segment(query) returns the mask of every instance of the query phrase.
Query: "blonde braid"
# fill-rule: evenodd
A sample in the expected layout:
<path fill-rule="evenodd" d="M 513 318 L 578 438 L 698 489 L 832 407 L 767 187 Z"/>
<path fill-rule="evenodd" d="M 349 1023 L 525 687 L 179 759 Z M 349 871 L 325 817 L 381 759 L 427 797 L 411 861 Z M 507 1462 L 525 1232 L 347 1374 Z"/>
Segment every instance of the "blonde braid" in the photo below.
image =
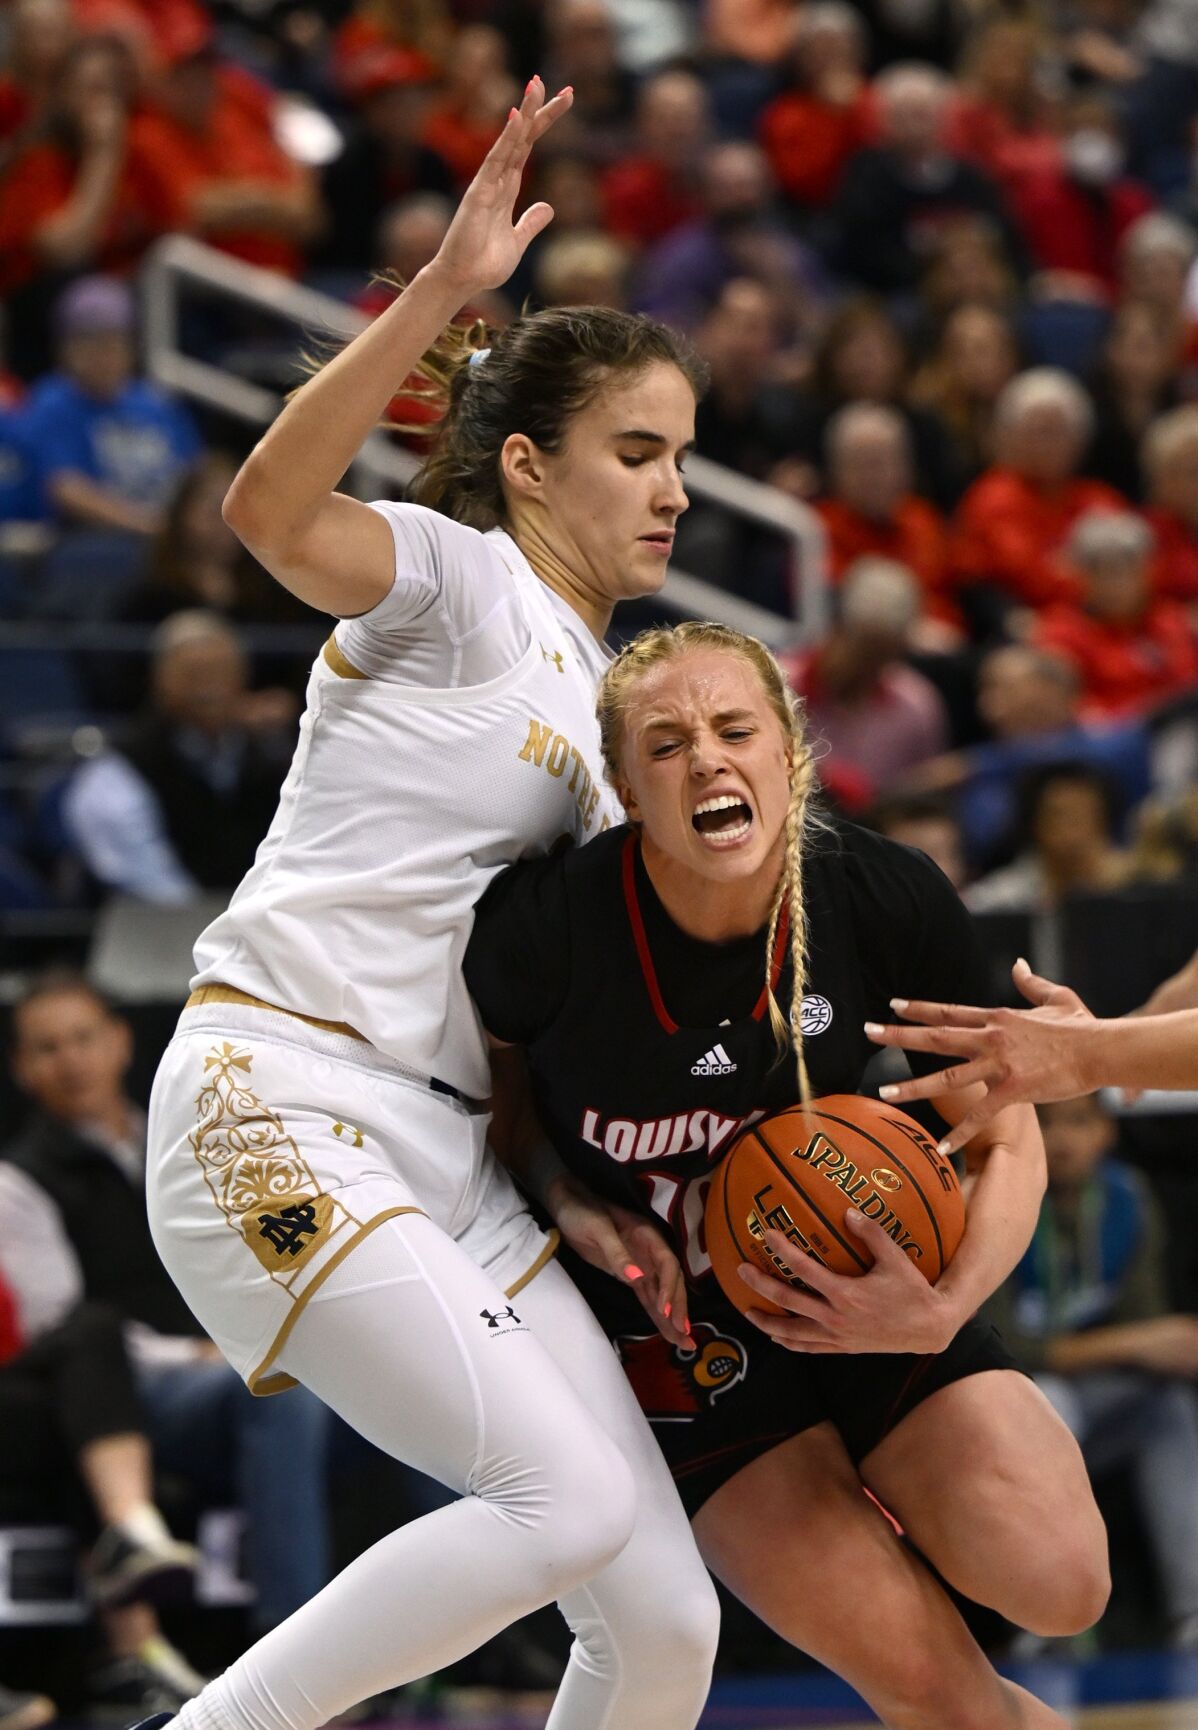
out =
<path fill-rule="evenodd" d="M 794 1046 L 801 1102 L 809 1108 L 813 1097 L 805 1059 L 801 1020 L 806 978 L 808 923 L 803 887 L 803 846 L 809 826 L 809 802 L 816 780 L 814 757 L 799 735 L 795 741 L 795 757 L 791 778 L 791 795 L 786 818 L 786 848 L 783 881 L 789 895 L 790 950 L 792 965 L 792 995 L 790 1013 L 790 1031 Z"/>

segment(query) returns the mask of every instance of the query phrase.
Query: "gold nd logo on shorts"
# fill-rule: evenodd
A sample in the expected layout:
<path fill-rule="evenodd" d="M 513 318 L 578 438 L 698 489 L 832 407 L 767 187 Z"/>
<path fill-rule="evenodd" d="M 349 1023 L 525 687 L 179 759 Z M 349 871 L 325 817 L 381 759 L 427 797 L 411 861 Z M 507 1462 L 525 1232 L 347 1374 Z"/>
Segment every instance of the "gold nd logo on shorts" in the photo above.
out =
<path fill-rule="evenodd" d="M 356 1224 L 338 1202 L 325 1193 L 279 1117 L 248 1086 L 254 1053 L 224 1041 L 204 1058 L 205 1081 L 197 1100 L 197 1127 L 188 1137 L 209 1187 L 230 1226 L 238 1232 L 271 1277 L 289 1287 L 322 1247 L 346 1224 Z"/>

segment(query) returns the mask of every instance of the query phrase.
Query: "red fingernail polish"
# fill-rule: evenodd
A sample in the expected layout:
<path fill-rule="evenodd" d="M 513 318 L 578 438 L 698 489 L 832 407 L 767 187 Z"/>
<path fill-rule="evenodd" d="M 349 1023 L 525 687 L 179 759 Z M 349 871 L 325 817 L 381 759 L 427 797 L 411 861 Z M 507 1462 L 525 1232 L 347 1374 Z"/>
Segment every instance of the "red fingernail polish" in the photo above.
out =
<path fill-rule="evenodd" d="M 625 1267 L 624 1272 L 626 1277 L 631 1280 L 639 1279 L 644 1277 L 642 1270 L 634 1264 L 628 1263 Z"/>
<path fill-rule="evenodd" d="M 512 107 L 509 112 L 509 116 L 508 117 L 509 121 L 518 117 L 518 108 Z"/>
<path fill-rule="evenodd" d="M 663 1304 L 663 1312 L 667 1320 L 670 1316 L 672 1311 L 672 1305 L 668 1301 Z"/>
<path fill-rule="evenodd" d="M 692 1333 L 691 1325 L 688 1318 L 683 1324 L 684 1330 L 687 1336 L 690 1337 Z"/>

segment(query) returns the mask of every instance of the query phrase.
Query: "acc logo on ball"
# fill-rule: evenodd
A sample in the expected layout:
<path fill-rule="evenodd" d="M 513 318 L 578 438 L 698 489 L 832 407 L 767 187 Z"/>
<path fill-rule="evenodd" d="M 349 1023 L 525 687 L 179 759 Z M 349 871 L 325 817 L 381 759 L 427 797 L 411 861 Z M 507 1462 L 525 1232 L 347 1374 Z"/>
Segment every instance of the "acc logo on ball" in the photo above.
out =
<path fill-rule="evenodd" d="M 804 1037 L 812 1037 L 826 1030 L 833 1018 L 832 1005 L 826 997 L 818 994 L 811 994 L 803 997 L 800 1010 L 800 1024 L 801 1032 Z"/>

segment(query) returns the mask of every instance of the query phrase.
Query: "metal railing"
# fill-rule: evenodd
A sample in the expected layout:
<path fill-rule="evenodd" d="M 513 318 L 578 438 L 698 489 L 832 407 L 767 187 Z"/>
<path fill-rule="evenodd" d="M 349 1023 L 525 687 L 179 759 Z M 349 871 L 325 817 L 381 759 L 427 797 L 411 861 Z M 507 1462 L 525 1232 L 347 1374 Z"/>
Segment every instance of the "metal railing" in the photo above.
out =
<path fill-rule="evenodd" d="M 347 339 L 367 326 L 367 315 L 334 297 L 234 259 L 187 236 L 171 236 L 150 251 L 141 273 L 147 372 L 164 387 L 253 425 L 266 426 L 280 410 L 281 394 L 187 354 L 183 346 L 181 299 L 184 290 L 199 290 L 255 308 L 294 326 L 310 339 Z M 672 568 L 662 598 L 684 613 L 715 618 L 756 635 L 775 648 L 802 643 L 823 634 L 828 621 L 825 536 L 816 513 L 782 493 L 699 456 L 690 457 L 687 469 L 687 493 L 776 532 L 790 547 L 796 579 L 796 614 L 791 618 L 758 606 L 712 583 Z M 351 468 L 349 484 L 361 495 L 407 486 L 419 460 L 380 432 L 369 437 Z"/>

